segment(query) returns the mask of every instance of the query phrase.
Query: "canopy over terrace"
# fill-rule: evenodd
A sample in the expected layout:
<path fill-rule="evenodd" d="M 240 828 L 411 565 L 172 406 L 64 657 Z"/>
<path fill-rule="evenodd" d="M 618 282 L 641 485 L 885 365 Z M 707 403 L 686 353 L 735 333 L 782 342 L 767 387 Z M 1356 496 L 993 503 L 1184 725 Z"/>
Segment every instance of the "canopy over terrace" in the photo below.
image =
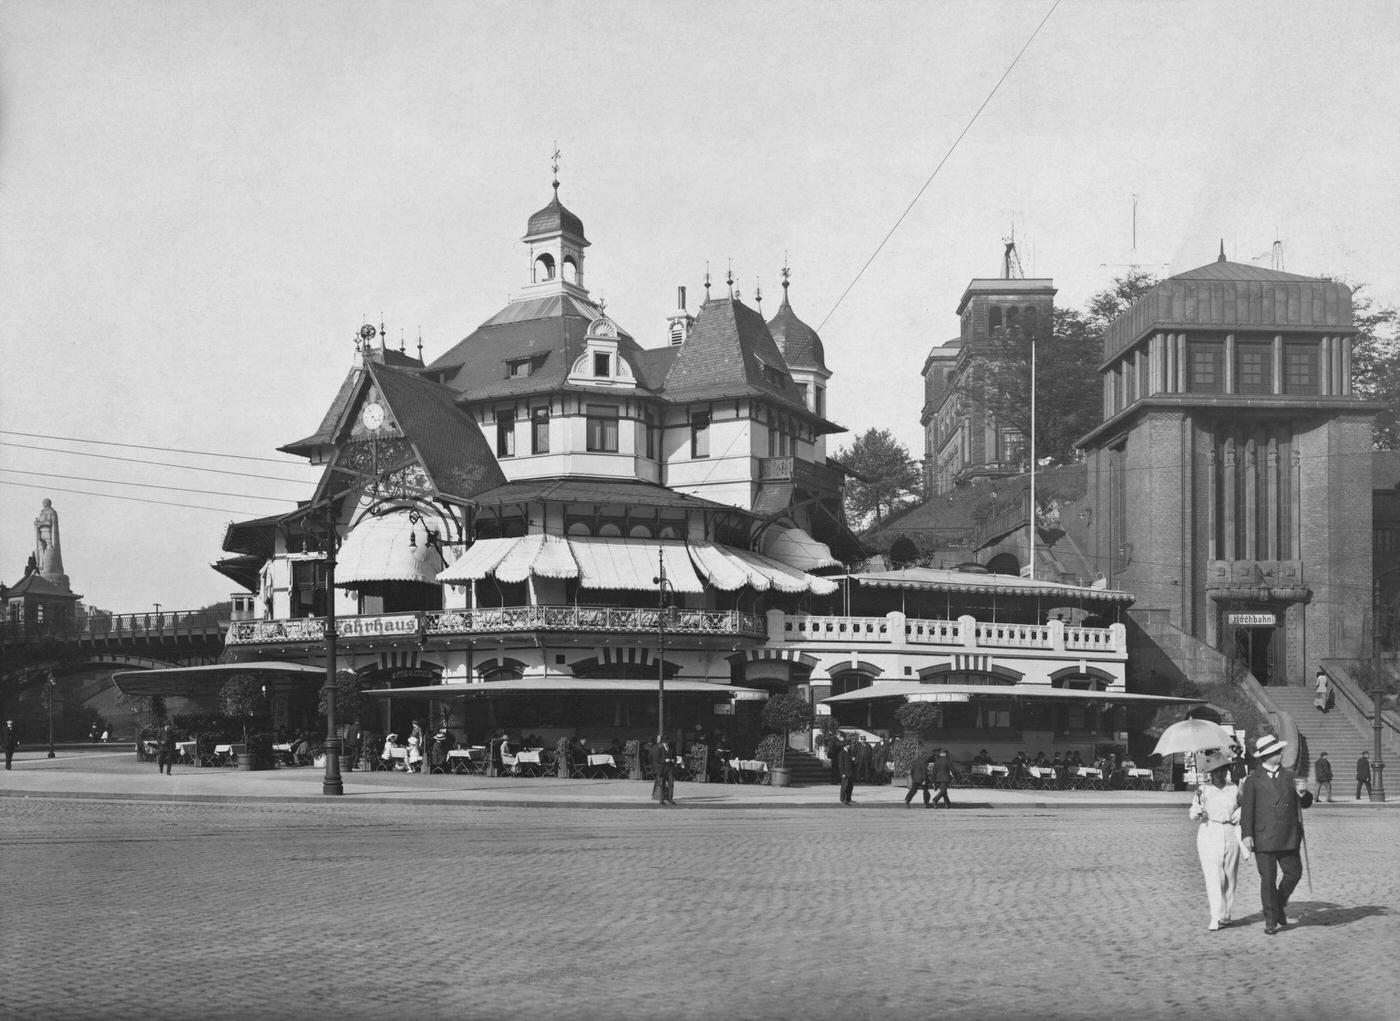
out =
<path fill-rule="evenodd" d="M 844 575 L 852 585 L 850 596 L 853 613 L 885 612 L 891 599 L 899 599 L 899 608 L 913 616 L 955 617 L 961 612 L 971 612 L 980 619 L 987 610 L 990 619 L 1045 618 L 1054 610 L 1077 611 L 1065 616 L 1082 619 L 1086 614 L 1113 619 L 1136 600 L 1134 594 L 1097 585 L 1085 586 L 976 571 L 920 567 Z"/>
<path fill-rule="evenodd" d="M 747 586 L 755 590 L 830 595 L 838 589 L 836 583 L 759 553 L 711 543 L 692 544 L 676 540 L 549 536 L 537 534 L 522 537 L 478 539 L 454 564 L 437 575 L 438 581 L 457 584 L 481 580 L 494 574 L 501 582 L 520 582 L 531 576 L 556 579 L 576 579 L 581 590 L 655 590 L 659 562 L 664 562 L 668 581 L 677 593 L 702 593 L 706 582 L 721 591 L 733 591 Z"/>
<path fill-rule="evenodd" d="M 324 680 L 326 672 L 324 667 L 280 661 L 258 661 L 185 667 L 115 672 L 112 679 L 119 691 L 130 697 L 207 697 L 217 695 L 221 687 L 232 677 L 238 675 L 251 675 L 263 678 L 282 677 L 310 681 L 312 677 Z"/>
<path fill-rule="evenodd" d="M 971 685 L 926 683 L 915 681 L 876 681 L 870 686 L 823 699 L 823 704 L 846 704 L 898 698 L 908 702 L 965 703 L 979 699 L 1016 700 L 1035 700 L 1064 704 L 1097 704 L 1136 705 L 1158 707 L 1172 705 L 1196 705 L 1205 703 L 1204 699 L 1134 693 L 1051 687 L 1047 685 Z"/>
<path fill-rule="evenodd" d="M 549 678 L 525 678 L 466 684 L 445 684 L 389 689 L 371 689 L 362 694 L 384 698 L 403 698 L 432 701 L 503 694 L 594 692 L 655 694 L 658 682 L 643 679 L 609 678 L 581 678 L 561 676 Z M 702 695 L 745 701 L 767 700 L 767 691 L 713 682 L 672 678 L 665 682 L 667 694 Z"/>

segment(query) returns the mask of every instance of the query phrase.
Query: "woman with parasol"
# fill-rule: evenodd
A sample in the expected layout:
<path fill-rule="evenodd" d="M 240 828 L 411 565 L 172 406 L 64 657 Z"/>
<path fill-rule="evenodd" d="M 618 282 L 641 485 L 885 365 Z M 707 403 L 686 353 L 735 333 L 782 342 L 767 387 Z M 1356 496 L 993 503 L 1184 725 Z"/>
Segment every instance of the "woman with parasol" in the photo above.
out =
<path fill-rule="evenodd" d="M 1226 752 L 1214 750 L 1198 754 L 1197 770 L 1208 774 L 1209 780 L 1200 784 L 1187 815 L 1199 823 L 1196 841 L 1198 854 L 1205 882 L 1210 914 L 1208 930 L 1215 931 L 1227 925 L 1231 919 L 1241 849 L 1240 830 L 1240 789 L 1230 778 L 1231 756 Z"/>

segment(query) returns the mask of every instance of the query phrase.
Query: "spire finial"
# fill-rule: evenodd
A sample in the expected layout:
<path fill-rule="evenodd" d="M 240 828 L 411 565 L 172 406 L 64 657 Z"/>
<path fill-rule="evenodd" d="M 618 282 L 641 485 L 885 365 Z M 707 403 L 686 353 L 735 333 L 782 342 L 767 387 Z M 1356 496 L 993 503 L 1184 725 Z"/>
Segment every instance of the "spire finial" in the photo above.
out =
<path fill-rule="evenodd" d="M 598 307 L 600 316 L 604 316 L 606 313 L 606 298 L 600 292 L 598 303 Z"/>
<path fill-rule="evenodd" d="M 761 278 L 756 275 L 755 290 L 755 300 L 757 308 L 760 313 L 762 312 L 761 305 L 762 301 L 761 286 Z"/>
<path fill-rule="evenodd" d="M 726 283 L 729 290 L 729 297 L 734 298 L 733 284 L 734 280 L 732 270 L 732 256 L 728 261 L 728 266 L 726 278 Z"/>
<path fill-rule="evenodd" d="M 706 266 L 704 278 L 704 286 L 706 293 L 706 301 L 709 301 L 710 296 L 711 281 L 709 263 L 706 259 Z"/>
<path fill-rule="evenodd" d="M 783 296 L 782 303 L 784 306 L 788 305 L 788 290 L 790 283 L 790 271 L 788 253 L 785 249 L 784 256 L 784 262 L 781 271 L 781 282 L 783 290 Z"/>
<path fill-rule="evenodd" d="M 381 322 L 379 328 L 379 332 L 380 348 L 381 354 L 386 350 L 386 332 L 383 314 L 381 310 Z"/>
<path fill-rule="evenodd" d="M 401 354 L 405 353 L 404 329 L 401 326 L 401 331 L 400 346 L 399 350 Z"/>
<path fill-rule="evenodd" d="M 560 162 L 561 152 L 555 140 L 553 153 L 551 159 L 551 167 L 553 175 L 553 180 L 552 185 L 556 195 L 560 184 L 558 177 L 558 173 Z"/>
<path fill-rule="evenodd" d="M 1223 237 L 1220 240 L 1220 247 L 1217 262 L 1226 262 L 1227 260 L 1224 248 Z"/>
<path fill-rule="evenodd" d="M 417 343 L 418 359 L 421 363 L 423 360 L 422 351 L 423 347 L 421 329 L 421 324 L 418 328 L 418 341 Z"/>

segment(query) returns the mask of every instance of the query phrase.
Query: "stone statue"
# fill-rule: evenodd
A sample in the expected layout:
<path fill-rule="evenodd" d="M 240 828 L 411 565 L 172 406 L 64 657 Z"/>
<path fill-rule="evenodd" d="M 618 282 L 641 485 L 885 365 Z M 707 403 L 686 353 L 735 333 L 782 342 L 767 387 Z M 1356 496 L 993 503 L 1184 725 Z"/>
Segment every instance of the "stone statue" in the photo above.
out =
<path fill-rule="evenodd" d="M 45 498 L 38 516 L 35 520 L 35 541 L 34 558 L 40 576 L 65 588 L 68 588 L 68 578 L 64 573 L 61 552 L 58 515 L 53 509 L 51 499 Z"/>

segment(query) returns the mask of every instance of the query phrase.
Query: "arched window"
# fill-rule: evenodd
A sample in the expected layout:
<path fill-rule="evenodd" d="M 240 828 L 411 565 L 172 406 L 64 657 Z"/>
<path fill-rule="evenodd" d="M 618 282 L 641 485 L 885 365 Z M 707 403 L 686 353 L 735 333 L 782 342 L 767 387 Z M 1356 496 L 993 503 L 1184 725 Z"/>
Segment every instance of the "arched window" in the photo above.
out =
<path fill-rule="evenodd" d="M 649 526 L 638 524 L 632 526 L 627 534 L 629 538 L 647 539 L 651 538 Z"/>
<path fill-rule="evenodd" d="M 566 256 L 563 261 L 562 272 L 564 281 L 572 284 L 576 284 L 578 280 L 578 267 L 572 256 Z"/>
<path fill-rule="evenodd" d="M 611 523 L 606 523 L 599 528 L 597 534 L 602 537 L 621 537 L 621 530 L 618 525 Z"/>
<path fill-rule="evenodd" d="M 555 263 L 552 255 L 546 252 L 539 255 L 535 260 L 536 272 L 536 281 L 546 281 L 554 279 L 555 275 Z"/>
<path fill-rule="evenodd" d="M 588 525 L 582 522 L 575 522 L 567 527 L 566 534 L 570 536 L 586 537 L 592 534 Z"/>
<path fill-rule="evenodd" d="M 870 687 L 875 679 L 871 674 L 859 671 L 843 671 L 833 675 L 831 692 L 833 696 Z"/>

